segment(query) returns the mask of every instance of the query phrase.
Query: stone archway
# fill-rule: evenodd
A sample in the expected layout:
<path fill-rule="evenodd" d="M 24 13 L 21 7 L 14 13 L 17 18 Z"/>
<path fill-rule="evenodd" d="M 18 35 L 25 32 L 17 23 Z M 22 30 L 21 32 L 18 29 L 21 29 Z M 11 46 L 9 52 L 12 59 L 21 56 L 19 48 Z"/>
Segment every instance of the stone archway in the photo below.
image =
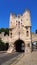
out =
<path fill-rule="evenodd" d="M 18 41 L 17 39 L 14 43 L 14 45 L 16 52 L 24 52 L 25 50 L 25 44 L 23 40 L 18 39 Z"/>

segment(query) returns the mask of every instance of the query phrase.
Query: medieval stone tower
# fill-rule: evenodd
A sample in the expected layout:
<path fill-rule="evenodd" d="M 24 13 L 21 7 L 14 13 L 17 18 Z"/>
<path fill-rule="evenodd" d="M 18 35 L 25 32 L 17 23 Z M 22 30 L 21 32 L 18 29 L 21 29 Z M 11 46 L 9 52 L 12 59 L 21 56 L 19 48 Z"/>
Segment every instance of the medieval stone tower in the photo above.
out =
<path fill-rule="evenodd" d="M 23 51 L 26 53 L 30 53 L 31 51 L 31 40 L 32 42 L 31 37 L 31 25 L 30 12 L 31 11 L 27 10 L 22 14 L 24 15 L 19 15 L 15 16 L 17 15 L 12 15 L 12 14 L 11 12 L 10 16 L 9 29 L 10 29 L 9 34 L 9 44 L 10 46 L 7 52 L 11 52 L 16 51 L 18 52 Z"/>

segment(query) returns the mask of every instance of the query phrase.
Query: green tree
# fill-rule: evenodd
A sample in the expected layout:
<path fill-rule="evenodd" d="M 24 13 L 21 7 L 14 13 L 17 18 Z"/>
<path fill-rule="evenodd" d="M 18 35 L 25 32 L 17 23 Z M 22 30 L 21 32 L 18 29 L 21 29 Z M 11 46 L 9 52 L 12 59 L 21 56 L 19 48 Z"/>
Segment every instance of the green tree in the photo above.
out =
<path fill-rule="evenodd" d="M 5 49 L 5 44 L 0 38 L 0 51 L 4 51 Z"/>
<path fill-rule="evenodd" d="M 9 47 L 9 43 L 4 43 L 0 38 L 0 51 L 4 51 L 8 50 Z"/>
<path fill-rule="evenodd" d="M 0 33 L 5 32 L 4 36 L 5 35 L 7 35 L 5 34 L 9 35 L 9 28 L 1 28 L 0 31 Z"/>
<path fill-rule="evenodd" d="M 9 29 L 7 27 L 5 30 L 5 35 L 8 34 L 9 36 Z"/>
<path fill-rule="evenodd" d="M 2 27 L 0 30 L 0 33 L 5 31 L 4 27 L 3 29 Z"/>

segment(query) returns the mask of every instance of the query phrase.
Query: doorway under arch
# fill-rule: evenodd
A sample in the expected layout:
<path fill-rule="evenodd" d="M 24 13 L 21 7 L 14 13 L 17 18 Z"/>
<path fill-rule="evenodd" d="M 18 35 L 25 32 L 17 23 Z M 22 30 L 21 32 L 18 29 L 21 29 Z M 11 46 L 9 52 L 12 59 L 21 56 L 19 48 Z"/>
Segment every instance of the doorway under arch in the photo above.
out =
<path fill-rule="evenodd" d="M 23 40 L 18 39 L 18 40 L 15 41 L 14 45 L 16 52 L 25 52 L 25 44 Z"/>

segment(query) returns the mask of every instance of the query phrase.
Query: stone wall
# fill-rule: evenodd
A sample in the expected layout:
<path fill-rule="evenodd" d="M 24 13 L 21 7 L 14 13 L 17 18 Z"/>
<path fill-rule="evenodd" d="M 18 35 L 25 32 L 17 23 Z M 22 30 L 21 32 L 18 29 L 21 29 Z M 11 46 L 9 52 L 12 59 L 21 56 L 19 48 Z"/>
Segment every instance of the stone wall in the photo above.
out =
<path fill-rule="evenodd" d="M 0 37 L 3 42 L 8 43 L 9 43 L 9 36 L 8 35 L 4 36 L 4 32 L 2 32 L 1 34 L 0 32 Z"/>

